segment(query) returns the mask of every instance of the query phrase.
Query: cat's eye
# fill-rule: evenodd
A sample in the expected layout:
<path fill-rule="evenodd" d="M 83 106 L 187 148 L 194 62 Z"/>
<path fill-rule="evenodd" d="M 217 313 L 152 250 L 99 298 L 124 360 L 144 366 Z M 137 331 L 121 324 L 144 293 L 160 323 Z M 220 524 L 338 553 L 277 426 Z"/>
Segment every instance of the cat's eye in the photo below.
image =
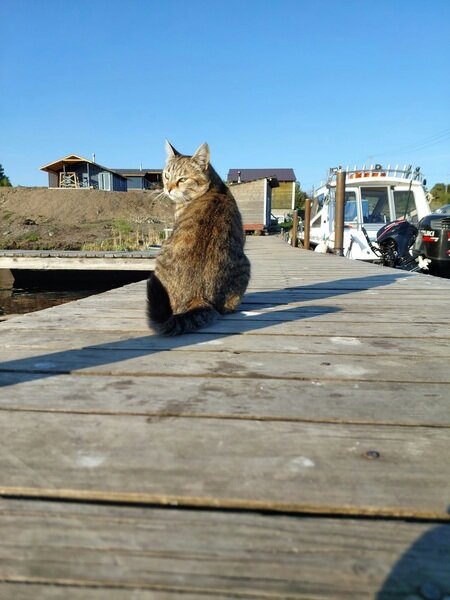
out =
<path fill-rule="evenodd" d="M 167 181 L 170 177 L 168 173 L 164 173 L 164 176 Z"/>
<path fill-rule="evenodd" d="M 179 183 L 183 183 L 187 181 L 187 178 L 185 177 L 183 177 L 178 180 Z"/>

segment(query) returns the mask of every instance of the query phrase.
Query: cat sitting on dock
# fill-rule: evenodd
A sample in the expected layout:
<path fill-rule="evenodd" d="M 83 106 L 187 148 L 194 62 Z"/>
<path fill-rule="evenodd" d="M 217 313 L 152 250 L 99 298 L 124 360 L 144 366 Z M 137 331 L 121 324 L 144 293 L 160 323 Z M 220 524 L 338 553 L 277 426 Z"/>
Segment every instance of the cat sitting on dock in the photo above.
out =
<path fill-rule="evenodd" d="M 210 324 L 221 314 L 232 312 L 236 310 L 247 287 L 250 277 L 250 264 L 244 253 L 245 238 L 240 212 L 230 191 L 210 164 L 210 152 L 207 143 L 202 144 L 192 156 L 181 155 L 170 143 L 166 142 L 167 159 L 163 173 L 164 191 L 175 204 L 175 222 L 172 234 L 163 244 L 156 260 L 155 270 L 148 280 L 147 289 L 149 326 L 159 334 L 174 335 L 190 332 Z"/>

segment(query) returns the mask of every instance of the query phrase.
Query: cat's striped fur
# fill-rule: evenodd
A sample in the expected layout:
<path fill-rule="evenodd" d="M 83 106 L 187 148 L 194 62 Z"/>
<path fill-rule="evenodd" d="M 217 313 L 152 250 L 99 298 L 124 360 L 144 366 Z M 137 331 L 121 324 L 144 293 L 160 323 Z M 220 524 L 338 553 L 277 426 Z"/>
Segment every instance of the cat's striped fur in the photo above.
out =
<path fill-rule="evenodd" d="M 247 287 L 250 277 L 250 264 L 244 253 L 245 236 L 243 231 L 242 220 L 236 203 L 230 191 L 210 164 L 209 146 L 205 143 L 201 145 L 193 156 L 180 155 L 167 141 L 167 159 L 163 174 L 164 191 L 176 204 L 176 216 L 173 233 L 163 244 L 156 261 L 155 271 L 148 281 L 148 315 L 150 327 L 158 333 L 172 335 L 190 332 L 212 323 L 219 315 L 236 310 Z"/>

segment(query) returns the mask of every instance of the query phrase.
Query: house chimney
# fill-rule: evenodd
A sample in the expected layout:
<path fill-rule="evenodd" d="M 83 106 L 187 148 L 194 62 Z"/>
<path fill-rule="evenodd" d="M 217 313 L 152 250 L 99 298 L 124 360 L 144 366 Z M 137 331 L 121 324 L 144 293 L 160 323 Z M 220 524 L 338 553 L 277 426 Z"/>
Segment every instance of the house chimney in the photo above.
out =
<path fill-rule="evenodd" d="M 241 183 L 241 171 L 238 171 L 237 174 L 238 174 L 238 178 L 237 182 L 240 183 Z"/>
<path fill-rule="evenodd" d="M 95 153 L 92 153 L 92 162 L 94 162 L 95 164 L 96 157 Z"/>

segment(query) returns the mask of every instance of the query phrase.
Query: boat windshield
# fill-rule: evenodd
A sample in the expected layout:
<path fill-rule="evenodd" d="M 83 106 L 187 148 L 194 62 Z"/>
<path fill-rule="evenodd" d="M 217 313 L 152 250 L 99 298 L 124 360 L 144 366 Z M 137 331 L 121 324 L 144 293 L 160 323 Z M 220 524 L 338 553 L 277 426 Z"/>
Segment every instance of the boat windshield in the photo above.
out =
<path fill-rule="evenodd" d="M 345 192 L 344 220 L 346 222 L 355 222 L 358 220 L 357 207 L 356 196 L 355 192 Z"/>
<path fill-rule="evenodd" d="M 391 220 L 390 216 L 388 196 L 387 188 L 367 188 L 361 187 L 361 195 L 363 210 L 363 223 L 386 223 Z"/>
<path fill-rule="evenodd" d="M 358 218 L 357 203 L 356 197 L 356 193 L 352 191 L 346 191 L 345 194 L 344 217 L 345 222 L 351 223 L 357 222 Z M 334 222 L 335 208 L 335 190 L 332 190 L 331 194 L 331 198 L 329 214 L 330 214 L 330 223 Z"/>
<path fill-rule="evenodd" d="M 416 204 L 413 190 L 402 190 L 404 191 L 394 190 L 395 219 L 404 219 L 417 224 L 418 222 L 418 216 Z"/>

